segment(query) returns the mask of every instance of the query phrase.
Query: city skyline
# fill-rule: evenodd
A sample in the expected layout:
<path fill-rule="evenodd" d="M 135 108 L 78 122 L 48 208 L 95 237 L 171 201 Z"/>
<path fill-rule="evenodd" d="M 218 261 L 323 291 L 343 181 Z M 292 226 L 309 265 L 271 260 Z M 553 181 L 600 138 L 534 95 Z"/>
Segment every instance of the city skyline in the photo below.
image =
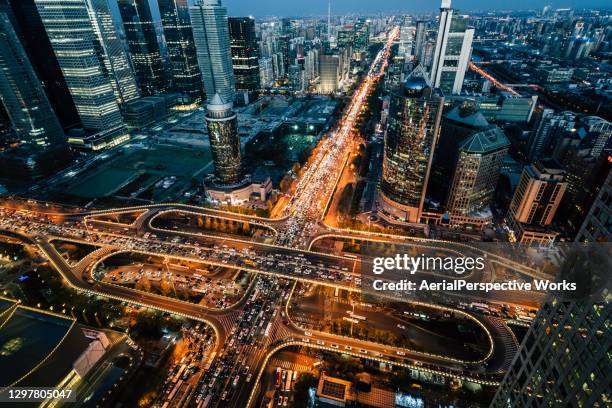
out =
<path fill-rule="evenodd" d="M 422 408 L 426 407 L 551 408 L 605 407 L 612 403 L 609 371 L 612 263 L 612 10 L 544 7 L 525 12 L 469 12 L 470 0 L 438 0 L 431 12 L 391 12 L 391 0 L 367 13 L 365 2 L 287 3 L 213 0 L 0 0 L 0 400 L 53 406 L 171 408 Z M 278 14 L 291 5 L 292 17 L 258 17 L 270 6 Z M 416 9 L 425 2 L 402 3 Z M 308 15 L 323 5 L 322 15 Z"/>
<path fill-rule="evenodd" d="M 260 18 L 269 17 L 320 17 L 326 15 L 328 3 L 326 0 L 318 0 L 310 3 L 310 12 L 295 13 L 295 8 L 291 6 L 287 2 L 279 0 L 265 0 L 254 5 L 250 2 L 243 0 L 226 0 L 224 4 L 228 10 L 228 17 L 246 17 L 251 16 Z M 513 6 L 509 8 L 508 3 L 502 0 L 494 0 L 487 3 L 487 7 L 483 8 L 480 0 L 453 0 L 453 7 L 463 12 L 518 10 L 533 10 L 538 11 L 549 4 L 554 8 L 575 8 L 580 9 L 597 8 L 606 9 L 608 5 L 606 0 L 590 0 L 586 2 L 574 0 L 564 0 L 550 1 L 541 0 L 537 2 L 522 0 L 517 2 L 513 2 Z M 331 12 L 333 16 L 339 16 L 348 12 L 357 14 L 362 13 L 417 13 L 436 14 L 440 7 L 429 0 L 414 0 L 415 6 L 406 7 L 404 0 L 388 0 L 374 5 L 368 0 L 334 0 L 332 4 Z M 156 21 L 161 20 L 156 0 L 148 0 L 152 6 L 152 12 Z M 199 0 L 187 0 L 190 5 Z"/>

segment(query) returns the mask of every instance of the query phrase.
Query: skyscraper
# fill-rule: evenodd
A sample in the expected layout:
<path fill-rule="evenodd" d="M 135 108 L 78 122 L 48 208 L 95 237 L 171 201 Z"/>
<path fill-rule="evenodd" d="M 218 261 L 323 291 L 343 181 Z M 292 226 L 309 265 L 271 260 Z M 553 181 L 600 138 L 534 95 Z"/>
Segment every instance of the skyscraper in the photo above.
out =
<path fill-rule="evenodd" d="M 442 0 L 440 12 L 439 25 L 432 66 L 431 71 L 431 80 L 434 87 L 439 87 L 443 92 L 454 93 L 460 93 L 462 88 L 465 74 L 471 56 L 472 44 L 474 33 L 474 28 L 467 28 L 468 20 L 467 16 L 454 15 L 454 11 L 451 7 L 451 0 Z"/>
<path fill-rule="evenodd" d="M 415 28 L 412 22 L 411 16 L 405 16 L 402 24 L 400 28 L 400 37 L 398 51 L 398 56 L 402 57 L 407 56 L 413 56 L 413 51 L 415 36 Z"/>
<path fill-rule="evenodd" d="M 379 213 L 392 221 L 415 223 L 420 221 L 434 150 L 440 130 L 440 123 L 444 99 L 437 89 L 432 88 L 426 73 L 421 66 L 417 66 L 407 79 L 400 91 L 392 94 L 391 98 L 387 131 L 385 137 Z"/>
<path fill-rule="evenodd" d="M 612 241 L 612 171 L 609 171 L 608 175 L 592 205 L 577 235 L 576 240 L 582 242 L 608 242 Z"/>
<path fill-rule="evenodd" d="M 525 167 L 511 201 L 507 219 L 510 228 L 514 234 L 511 240 L 527 244 L 535 243 L 542 244 L 548 244 L 553 242 L 557 234 L 544 228 L 551 224 L 567 187 L 567 182 L 564 181 L 565 173 L 556 162 L 546 159 Z"/>
<path fill-rule="evenodd" d="M 19 38 L 33 68 L 38 78 L 42 82 L 44 90 L 53 109 L 65 132 L 69 129 L 80 126 L 80 119 L 51 44 L 39 14 L 34 0 L 0 0 L 0 8 L 5 6 L 16 33 Z"/>
<path fill-rule="evenodd" d="M 198 61 L 207 98 L 209 98 L 218 93 L 222 99 L 231 103 L 235 100 L 235 80 L 233 72 L 230 47 L 228 21 L 226 9 L 221 4 L 221 0 L 200 0 L 200 2 L 189 9 Z"/>
<path fill-rule="evenodd" d="M 192 102 L 197 102 L 203 99 L 203 88 L 200 70 L 198 64 L 189 14 L 188 0 L 158 0 L 158 3 L 166 42 L 166 46 L 171 64 L 173 85 L 176 91 L 184 95 Z"/>
<path fill-rule="evenodd" d="M 208 101 L 206 119 L 214 165 L 215 178 L 218 183 L 228 185 L 239 183 L 242 175 L 241 168 L 241 158 L 240 143 L 237 125 L 237 116 L 232 109 L 234 103 L 225 101 L 219 94 L 216 94 Z"/>
<path fill-rule="evenodd" d="M 476 104 L 472 101 L 467 100 L 456 106 L 443 116 L 441 123 L 441 129 L 434 155 L 427 194 L 429 199 L 431 199 L 437 203 L 442 204 L 448 201 L 448 195 L 452 179 L 448 176 L 453 174 L 454 170 L 459 154 L 459 147 L 466 139 L 478 131 L 483 130 L 489 127 L 489 123 L 480 111 L 476 108 Z"/>
<path fill-rule="evenodd" d="M 413 51 L 416 59 L 420 61 L 420 58 L 422 53 L 422 49 L 425 42 L 427 31 L 427 21 L 417 21 L 416 26 L 414 44 L 414 49 Z"/>
<path fill-rule="evenodd" d="M 122 104 L 138 98 L 140 95 L 139 90 L 126 53 L 117 34 L 112 18 L 108 3 L 108 0 L 87 0 L 87 5 L 93 28 L 99 44 L 99 48 L 98 52 L 103 64 L 103 68 L 109 78 L 118 103 Z"/>
<path fill-rule="evenodd" d="M 258 63 L 259 67 L 260 83 L 262 88 L 267 88 L 272 86 L 274 81 L 274 75 L 272 59 L 267 57 L 265 58 L 261 58 Z"/>
<path fill-rule="evenodd" d="M 355 23 L 354 27 L 355 33 L 354 48 L 359 51 L 363 51 L 363 52 L 367 51 L 369 44 L 369 39 L 370 29 L 368 21 L 363 18 L 359 18 L 357 22 Z"/>
<path fill-rule="evenodd" d="M 570 132 L 575 127 L 576 119 L 576 114 L 570 111 L 566 111 L 555 114 L 554 109 L 545 109 L 539 113 L 539 117 L 536 128 L 533 132 L 528 144 L 528 157 L 530 161 L 535 161 L 541 158 L 550 157 L 553 149 L 557 142 L 566 132 Z"/>
<path fill-rule="evenodd" d="M 300 92 L 303 90 L 304 80 L 304 72 L 299 64 L 289 65 L 289 71 L 288 75 L 289 81 L 289 85 L 291 90 L 296 92 Z"/>
<path fill-rule="evenodd" d="M 446 208 L 452 215 L 470 216 L 488 208 L 493 200 L 500 172 L 501 165 L 511 143 L 496 125 L 489 128 L 475 133 L 461 143 L 452 181 Z"/>
<path fill-rule="evenodd" d="M 336 43 L 338 48 L 354 47 L 355 35 L 354 27 L 350 26 L 346 26 L 337 31 L 337 36 Z"/>
<path fill-rule="evenodd" d="M 326 94 L 337 92 L 339 85 L 342 60 L 341 62 L 341 56 L 337 54 L 329 54 L 321 53 L 319 56 L 319 80 L 318 93 Z"/>
<path fill-rule="evenodd" d="M 23 143 L 32 144 L 44 147 L 62 145 L 66 143 L 66 137 L 33 69 L 6 13 L 0 13 L 0 99 L 5 108 L 17 136 Z"/>
<path fill-rule="evenodd" d="M 159 46 L 148 0 L 118 0 L 119 8 L 132 61 L 136 74 L 138 84 L 142 95 L 147 96 L 159 93 L 163 93 L 167 91 L 167 84 Z"/>
<path fill-rule="evenodd" d="M 595 302 L 591 300 L 566 302 L 554 298 L 543 304 L 524 338 L 512 364 L 505 376 L 490 406 L 494 408 L 529 407 L 537 408 L 552 407 L 605 407 L 610 405 L 610 350 L 612 346 L 612 338 L 609 334 L 609 323 L 612 316 L 612 305 L 608 302 Z"/>
<path fill-rule="evenodd" d="M 255 30 L 255 20 L 250 17 L 230 17 L 228 20 L 229 25 L 230 45 L 232 60 L 233 71 L 235 80 L 236 90 L 240 91 L 253 92 L 259 89 L 259 70 L 258 61 L 259 55 L 256 35 Z"/>
<path fill-rule="evenodd" d="M 120 133 L 125 130 L 115 95 L 108 76 L 96 48 L 99 44 L 91 21 L 89 17 L 89 10 L 86 0 L 73 0 L 69 2 L 61 0 L 36 0 L 37 7 L 44 26 L 51 43 L 81 120 L 83 127 L 87 130 L 95 132 L 105 131 L 116 131 Z"/>
<path fill-rule="evenodd" d="M 611 295 L 605 290 L 601 294 L 601 299 L 593 298 L 577 301 L 562 301 L 553 297 L 543 304 L 527 333 L 491 404 L 491 408 L 506 408 L 518 406 L 540 407 L 561 406 L 583 407 L 606 406 L 610 404 L 609 355 L 612 344 L 608 326 L 612 315 L 612 309 L 609 302 L 601 301 Z M 609 242 L 612 237 L 612 227 L 610 223 L 612 211 L 612 173 L 609 173 L 592 206 L 576 238 L 576 242 Z"/>

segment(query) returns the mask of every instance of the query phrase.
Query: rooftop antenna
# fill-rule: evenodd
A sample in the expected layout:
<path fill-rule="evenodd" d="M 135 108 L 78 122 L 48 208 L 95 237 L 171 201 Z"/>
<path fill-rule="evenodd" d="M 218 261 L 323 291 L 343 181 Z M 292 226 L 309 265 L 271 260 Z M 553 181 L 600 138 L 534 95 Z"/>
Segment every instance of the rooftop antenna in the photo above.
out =
<path fill-rule="evenodd" d="M 328 42 L 331 42 L 331 0 L 328 0 L 328 10 L 327 29 L 327 38 Z"/>

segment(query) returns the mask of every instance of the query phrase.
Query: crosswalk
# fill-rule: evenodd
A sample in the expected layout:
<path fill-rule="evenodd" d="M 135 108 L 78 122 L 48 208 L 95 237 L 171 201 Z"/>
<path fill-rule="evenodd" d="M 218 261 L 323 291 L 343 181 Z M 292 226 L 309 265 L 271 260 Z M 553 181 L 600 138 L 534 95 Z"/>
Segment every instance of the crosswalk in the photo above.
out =
<path fill-rule="evenodd" d="M 309 372 L 312 368 L 306 365 L 288 361 L 286 360 L 281 360 L 276 358 L 270 359 L 270 367 L 280 367 L 285 370 L 291 370 L 301 372 Z"/>

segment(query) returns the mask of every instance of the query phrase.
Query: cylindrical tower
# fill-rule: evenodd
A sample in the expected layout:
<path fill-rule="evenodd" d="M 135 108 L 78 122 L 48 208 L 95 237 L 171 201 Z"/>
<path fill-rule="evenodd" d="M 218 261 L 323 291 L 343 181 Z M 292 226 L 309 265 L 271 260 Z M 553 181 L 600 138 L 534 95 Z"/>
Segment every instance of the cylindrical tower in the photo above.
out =
<path fill-rule="evenodd" d="M 207 106 L 207 111 L 206 118 L 211 150 L 212 151 L 216 181 L 220 184 L 230 185 L 239 183 L 242 179 L 241 168 L 241 158 L 240 143 L 237 126 L 237 116 L 232 109 L 233 105 L 232 102 L 226 102 L 216 93 Z"/>

